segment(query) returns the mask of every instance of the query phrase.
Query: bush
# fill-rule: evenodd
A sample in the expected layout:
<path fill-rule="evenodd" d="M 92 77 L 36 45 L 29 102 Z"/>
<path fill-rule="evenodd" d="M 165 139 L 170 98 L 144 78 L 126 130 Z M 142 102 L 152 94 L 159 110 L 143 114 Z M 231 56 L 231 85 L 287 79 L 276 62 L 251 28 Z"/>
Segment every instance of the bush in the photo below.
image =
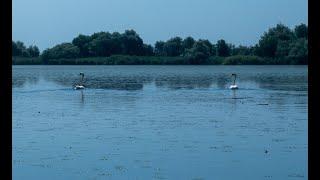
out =
<path fill-rule="evenodd" d="M 222 64 L 225 65 L 259 65 L 264 64 L 263 59 L 257 56 L 250 56 L 236 55 L 238 56 L 233 56 L 227 57 L 223 60 Z"/>
<path fill-rule="evenodd" d="M 308 60 L 307 57 L 301 57 L 291 56 L 280 58 L 263 58 L 256 56 L 251 56 L 239 55 L 226 57 L 212 56 L 208 58 L 204 59 L 200 61 L 193 59 L 193 61 L 190 61 L 190 57 L 176 56 L 178 57 L 154 56 L 140 56 L 118 55 L 115 55 L 107 57 L 98 57 L 78 58 L 70 59 L 66 58 L 56 59 L 52 59 L 44 60 L 39 57 L 32 58 L 22 57 L 12 57 L 12 65 L 37 65 L 41 64 L 56 65 L 188 65 L 192 64 L 207 65 L 275 65 L 298 64 L 308 64 Z"/>
<path fill-rule="evenodd" d="M 15 65 L 38 65 L 42 64 L 42 62 L 40 58 L 38 57 L 12 57 L 12 64 Z"/>
<path fill-rule="evenodd" d="M 208 58 L 206 62 L 207 64 L 216 65 L 222 65 L 222 63 L 225 58 L 224 57 L 216 56 L 212 56 Z"/>
<path fill-rule="evenodd" d="M 118 55 L 112 55 L 114 56 L 104 57 L 92 57 L 86 58 L 64 59 L 66 58 L 60 59 L 48 59 L 42 62 L 45 64 L 54 65 L 164 65 L 166 64 L 171 65 L 188 64 L 188 62 L 187 58 L 183 57 L 175 57 L 153 56 L 140 56 Z"/>

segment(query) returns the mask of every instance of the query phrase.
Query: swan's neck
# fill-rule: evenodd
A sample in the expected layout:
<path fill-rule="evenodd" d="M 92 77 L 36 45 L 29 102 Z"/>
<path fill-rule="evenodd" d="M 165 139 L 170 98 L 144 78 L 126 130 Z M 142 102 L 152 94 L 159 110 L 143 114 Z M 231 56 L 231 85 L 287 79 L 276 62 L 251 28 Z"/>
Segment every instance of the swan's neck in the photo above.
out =
<path fill-rule="evenodd" d="M 83 83 L 84 76 L 82 74 L 80 81 L 80 85 L 84 84 Z"/>

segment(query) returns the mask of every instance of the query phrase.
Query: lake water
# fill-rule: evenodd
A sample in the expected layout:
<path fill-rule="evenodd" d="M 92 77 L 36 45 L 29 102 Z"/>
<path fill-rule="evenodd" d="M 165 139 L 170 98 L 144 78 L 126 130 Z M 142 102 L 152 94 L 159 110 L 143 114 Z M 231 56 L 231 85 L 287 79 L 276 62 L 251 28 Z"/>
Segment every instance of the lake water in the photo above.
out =
<path fill-rule="evenodd" d="M 118 179 L 133 180 L 137 179 L 210 180 L 214 179 L 223 180 L 253 180 L 260 179 L 264 180 L 308 179 L 307 153 L 308 149 L 307 136 L 308 114 L 308 66 L 13 66 L 13 179 L 20 179 L 67 179 Z M 86 90 L 73 90 L 72 85 L 79 80 L 79 72 L 84 72 L 87 86 Z M 235 91 L 227 89 L 232 82 L 231 73 L 236 73 L 239 89 Z"/>

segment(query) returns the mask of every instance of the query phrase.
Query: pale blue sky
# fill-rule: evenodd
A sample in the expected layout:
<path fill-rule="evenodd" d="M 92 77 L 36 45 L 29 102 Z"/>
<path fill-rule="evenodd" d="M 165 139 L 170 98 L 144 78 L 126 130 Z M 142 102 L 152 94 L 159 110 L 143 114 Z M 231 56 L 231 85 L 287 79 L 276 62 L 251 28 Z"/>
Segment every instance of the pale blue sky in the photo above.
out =
<path fill-rule="evenodd" d="M 132 29 L 136 30 L 145 42 L 153 45 L 158 40 L 166 40 L 174 36 L 179 36 L 183 38 L 187 36 L 191 36 L 197 39 L 199 38 L 208 39 L 214 43 L 219 39 L 224 39 L 229 43 L 247 45 L 252 45 L 256 43 L 264 31 L 280 22 L 292 28 L 296 25 L 302 23 L 307 24 L 308 18 L 307 0 L 13 0 L 13 40 L 21 40 L 27 45 L 36 44 L 41 50 L 63 42 L 69 42 L 80 33 L 89 35 L 95 32 L 103 31 L 107 31 L 111 32 L 115 31 L 122 32 L 126 29 Z"/>

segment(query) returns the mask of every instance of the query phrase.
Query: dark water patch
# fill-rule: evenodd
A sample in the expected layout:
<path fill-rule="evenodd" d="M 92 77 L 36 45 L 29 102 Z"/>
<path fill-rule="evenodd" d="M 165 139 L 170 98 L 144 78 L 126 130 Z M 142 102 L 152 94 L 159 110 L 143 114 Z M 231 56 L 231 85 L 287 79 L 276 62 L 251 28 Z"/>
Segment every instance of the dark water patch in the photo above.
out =
<path fill-rule="evenodd" d="M 48 164 L 31 164 L 31 166 L 45 168 L 52 168 L 52 166 Z"/>
<path fill-rule="evenodd" d="M 36 129 L 33 131 L 44 132 L 53 131 L 58 130 L 63 128 L 48 128 L 46 129 Z"/>
<path fill-rule="evenodd" d="M 258 103 L 260 104 L 256 104 L 259 105 L 270 105 L 267 103 Z"/>
<path fill-rule="evenodd" d="M 251 97 L 231 97 L 230 99 L 249 99 L 253 97 Z M 226 98 L 228 99 L 230 98 Z"/>
<path fill-rule="evenodd" d="M 158 87 L 164 87 L 172 89 L 177 89 L 175 90 L 182 89 L 186 89 L 205 88 L 209 88 L 213 84 L 213 80 L 211 77 L 207 76 L 195 76 L 197 77 L 191 76 L 162 76 L 160 77 L 155 79 L 155 85 Z"/>
<path fill-rule="evenodd" d="M 283 142 L 287 141 L 287 139 L 278 138 L 274 138 L 273 137 L 272 142 L 280 142 L 278 143 Z"/>
<path fill-rule="evenodd" d="M 294 173 L 290 174 L 289 173 L 288 177 L 293 178 L 302 178 L 306 177 L 302 174 Z"/>
<path fill-rule="evenodd" d="M 194 177 L 196 178 L 192 178 L 192 180 L 206 180 L 204 178 L 198 177 Z"/>
<path fill-rule="evenodd" d="M 112 173 L 108 172 L 103 172 L 98 174 L 100 176 L 112 176 Z"/>
<path fill-rule="evenodd" d="M 70 88 L 62 88 L 58 89 L 50 89 L 36 90 L 28 90 L 14 91 L 17 93 L 36 93 L 49 92 L 65 91 L 67 90 L 68 91 L 72 91 L 74 89 Z"/>
<path fill-rule="evenodd" d="M 120 165 L 118 165 L 114 167 L 117 171 L 121 171 L 122 172 L 127 170 L 124 166 Z"/>

